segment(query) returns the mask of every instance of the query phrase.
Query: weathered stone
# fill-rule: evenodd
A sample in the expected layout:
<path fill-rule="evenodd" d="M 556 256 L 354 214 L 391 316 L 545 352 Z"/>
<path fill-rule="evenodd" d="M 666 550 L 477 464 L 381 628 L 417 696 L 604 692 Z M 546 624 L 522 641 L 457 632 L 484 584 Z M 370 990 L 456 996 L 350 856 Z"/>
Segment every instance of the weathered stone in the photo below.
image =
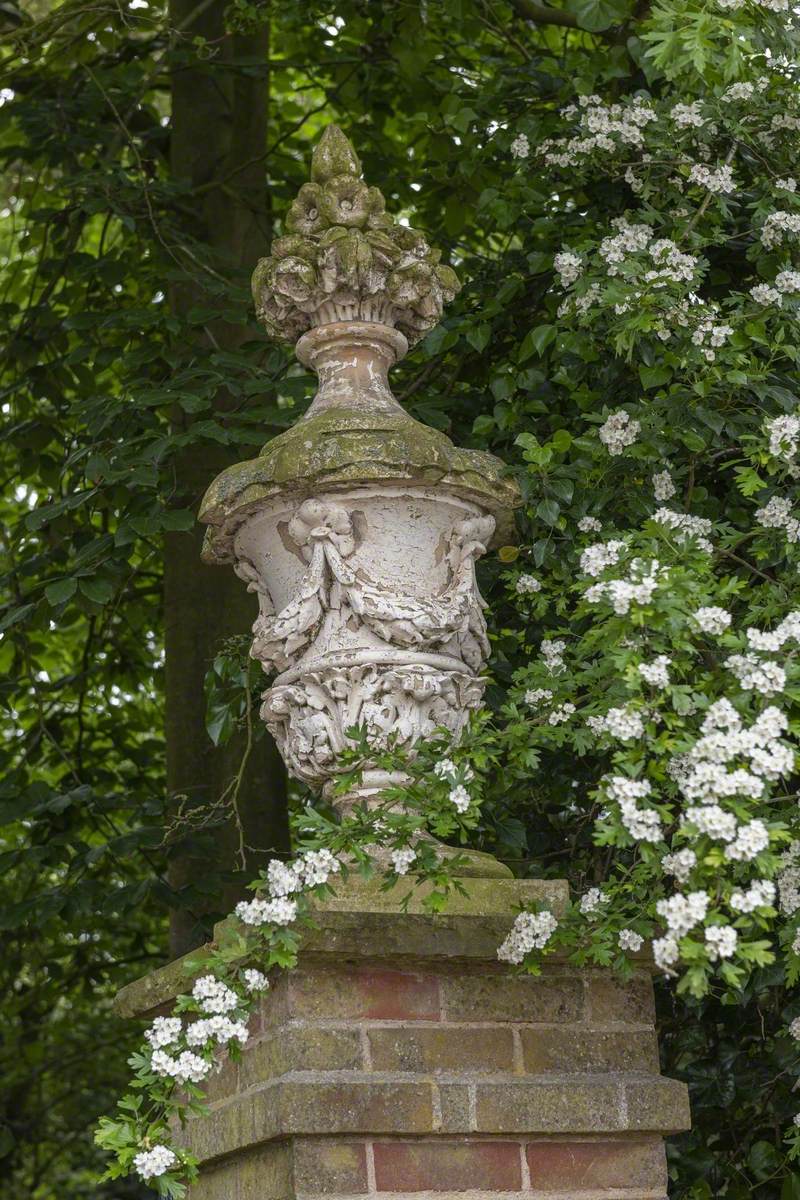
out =
<path fill-rule="evenodd" d="M 468 973 L 455 974 L 442 980 L 443 1012 L 445 1019 L 453 1021 L 482 1020 L 519 1023 L 524 1022 L 575 1023 L 583 1018 L 583 986 L 580 978 L 576 973 L 538 976 L 513 976 L 498 969 L 489 974 L 475 975 Z"/>
<path fill-rule="evenodd" d="M 655 1010 L 652 984 L 650 974 L 642 972 L 625 981 L 609 973 L 591 972 L 586 975 L 588 1018 L 592 1024 L 622 1023 L 652 1026 L 655 1019 Z"/>
<path fill-rule="evenodd" d="M 587 1029 L 563 1028 L 521 1028 L 520 1035 L 525 1069 L 529 1074 L 622 1071 L 640 1071 L 659 1072 L 658 1047 L 654 1030 L 636 1030 L 614 1031 Z"/>
<path fill-rule="evenodd" d="M 248 1050 L 240 1065 L 240 1082 L 242 1091 L 291 1071 L 306 1070 L 358 1070 L 362 1068 L 362 1044 L 358 1029 L 332 1029 L 309 1026 L 302 1028 L 279 1029 L 268 1033 Z"/>
<path fill-rule="evenodd" d="M 319 1194 L 366 1193 L 369 1189 L 365 1143 L 328 1138 L 308 1138 L 294 1140 L 294 1184 L 297 1194 Z"/>
<path fill-rule="evenodd" d="M 514 1065 L 513 1035 L 510 1028 L 450 1026 L 438 1025 L 432 1028 L 405 1025 L 400 1027 L 369 1029 L 367 1033 L 372 1068 L 377 1071 L 462 1072 L 511 1071 Z"/>

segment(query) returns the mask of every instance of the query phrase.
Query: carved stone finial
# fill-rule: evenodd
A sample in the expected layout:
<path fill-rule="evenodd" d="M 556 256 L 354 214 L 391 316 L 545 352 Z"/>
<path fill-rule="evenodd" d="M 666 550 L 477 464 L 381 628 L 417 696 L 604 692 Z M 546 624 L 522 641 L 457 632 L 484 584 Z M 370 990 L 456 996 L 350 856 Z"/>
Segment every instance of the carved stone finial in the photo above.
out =
<path fill-rule="evenodd" d="M 273 337 L 293 343 L 309 329 L 335 321 L 362 321 L 379 323 L 400 330 L 413 345 L 439 322 L 444 306 L 461 288 L 454 270 L 440 262 L 440 252 L 430 246 L 422 233 L 398 222 L 386 213 L 382 192 L 363 181 L 360 162 L 348 139 L 336 125 L 329 125 L 323 134 L 312 156 L 311 181 L 303 185 L 286 218 L 287 235 L 273 241 L 270 257 L 260 260 L 253 275 L 253 293 L 258 316 Z"/>

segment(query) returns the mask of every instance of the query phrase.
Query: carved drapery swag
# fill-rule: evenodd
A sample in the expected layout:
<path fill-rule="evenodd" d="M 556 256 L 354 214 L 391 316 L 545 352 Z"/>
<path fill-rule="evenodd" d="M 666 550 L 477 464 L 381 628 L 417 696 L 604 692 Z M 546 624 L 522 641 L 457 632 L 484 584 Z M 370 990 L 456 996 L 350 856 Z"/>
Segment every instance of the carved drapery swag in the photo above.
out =
<path fill-rule="evenodd" d="M 229 562 L 259 601 L 251 653 L 275 680 L 263 697 L 261 715 L 276 739 L 290 773 L 319 789 L 335 778 L 350 726 L 361 726 L 377 748 L 392 739 L 409 747 L 443 727 L 456 739 L 483 692 L 482 670 L 490 650 L 474 567 L 517 501 L 514 487 L 502 476 L 502 465 L 486 453 L 459 450 L 442 434 L 418 424 L 399 406 L 388 385 L 388 371 L 441 317 L 443 304 L 459 290 L 456 276 L 421 234 L 387 216 L 382 194 L 362 181 L 359 160 L 339 128 L 330 125 L 313 154 L 311 183 L 304 185 L 286 220 L 287 235 L 273 242 L 271 256 L 260 262 L 252 279 L 257 310 L 271 336 L 297 342 L 296 355 L 318 373 L 320 387 L 307 413 L 293 428 L 267 444 L 258 459 L 229 468 L 209 488 L 200 517 L 210 525 L 204 556 L 208 562 Z"/>

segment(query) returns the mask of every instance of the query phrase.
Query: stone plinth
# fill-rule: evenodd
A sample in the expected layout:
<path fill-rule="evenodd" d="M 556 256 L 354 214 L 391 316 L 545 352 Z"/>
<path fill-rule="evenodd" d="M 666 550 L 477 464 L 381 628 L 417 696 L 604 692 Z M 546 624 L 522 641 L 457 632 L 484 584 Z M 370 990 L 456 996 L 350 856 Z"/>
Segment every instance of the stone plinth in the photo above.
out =
<path fill-rule="evenodd" d="M 277 1200 L 419 1196 L 512 1196 L 521 1200 L 665 1200 L 666 1172 L 663 1137 L 690 1125 L 686 1087 L 659 1075 L 651 977 L 644 959 L 629 980 L 550 959 L 539 977 L 514 975 L 494 957 L 521 901 L 544 900 L 556 911 L 566 898 L 565 883 L 465 878 L 466 896 L 455 896 L 445 916 L 425 916 L 417 899 L 400 911 L 407 884 L 381 894 L 376 885 L 351 881 L 340 895 L 318 907 L 318 928 L 308 936 L 296 970 L 275 975 L 239 1064 L 227 1063 L 209 1085 L 210 1116 L 191 1119 L 182 1137 L 203 1162 L 200 1182 L 191 1189 L 192 1200 Z M 122 990 L 117 1007 L 124 1015 L 154 1015 L 189 982 L 177 963 Z"/>

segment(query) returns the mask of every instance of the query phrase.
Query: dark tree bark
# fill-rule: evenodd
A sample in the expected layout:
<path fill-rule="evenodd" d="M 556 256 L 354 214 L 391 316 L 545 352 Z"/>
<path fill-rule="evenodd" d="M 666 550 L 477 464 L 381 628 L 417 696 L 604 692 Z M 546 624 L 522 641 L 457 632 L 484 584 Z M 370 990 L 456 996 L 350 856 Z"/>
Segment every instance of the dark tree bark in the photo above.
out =
<path fill-rule="evenodd" d="M 264 165 L 269 101 L 269 17 L 254 33 L 225 34 L 224 0 L 171 0 L 171 25 L 175 33 L 172 60 L 171 168 L 175 178 L 199 190 L 191 200 L 191 234 L 211 246 L 232 271 L 252 267 L 270 242 Z M 172 533 L 166 537 L 164 595 L 167 781 L 173 808 L 207 806 L 223 795 L 240 769 L 247 745 L 244 736 L 235 736 L 223 747 L 215 749 L 205 729 L 204 675 L 222 639 L 248 631 L 255 614 L 253 600 L 231 569 L 207 567 L 200 560 L 203 532 L 199 526 L 191 533 Z M 265 735 L 251 747 L 238 791 L 235 811 L 213 835 L 213 859 L 209 861 L 209 838 L 181 837 L 170 859 L 170 883 L 183 894 L 188 906 L 174 909 L 171 921 L 171 951 L 177 956 L 203 939 L 208 915 L 227 910 L 242 893 L 235 880 L 216 887 L 212 881 L 238 868 L 240 840 L 247 844 L 246 865 L 251 875 L 271 851 L 288 848 L 285 773 L 273 742 Z M 191 448 L 176 460 L 174 504 L 195 510 L 209 482 L 234 459 L 225 448 L 212 444 Z M 215 323 L 205 347 L 233 348 L 241 336 L 241 329 Z M 175 287 L 170 301 L 179 315 L 203 300 L 196 287 Z M 211 55 L 198 54 L 192 42 L 198 35 L 205 40 Z M 217 411 L 222 418 L 230 399 L 223 393 L 216 398 Z M 178 414 L 177 425 L 192 418 Z"/>

